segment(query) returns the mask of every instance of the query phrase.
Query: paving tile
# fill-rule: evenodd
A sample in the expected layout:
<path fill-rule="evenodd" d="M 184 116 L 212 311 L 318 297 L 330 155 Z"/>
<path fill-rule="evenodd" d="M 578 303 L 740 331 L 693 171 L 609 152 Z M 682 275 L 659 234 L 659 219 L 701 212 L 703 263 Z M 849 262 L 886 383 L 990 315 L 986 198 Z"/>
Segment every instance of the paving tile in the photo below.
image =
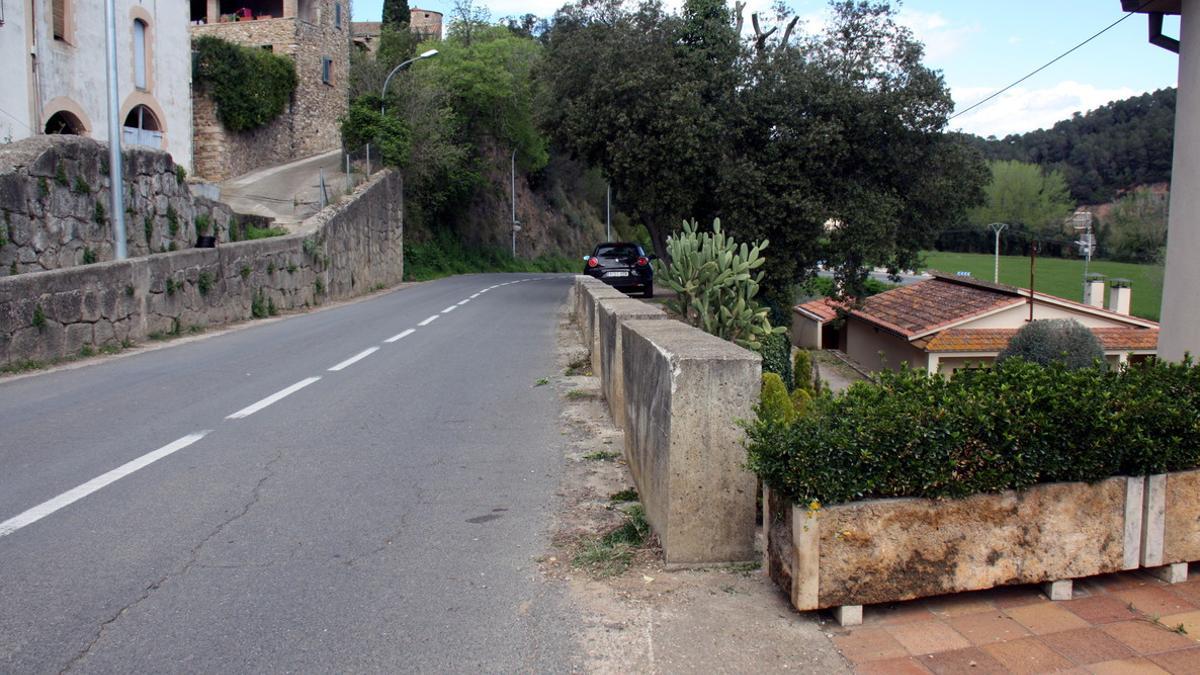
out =
<path fill-rule="evenodd" d="M 921 663 L 936 675 L 955 675 L 963 673 L 970 673 L 974 675 L 1006 675 L 1010 672 L 998 661 L 988 653 L 977 647 L 956 650 L 919 657 Z"/>
<path fill-rule="evenodd" d="M 1171 675 L 1148 660 L 1141 658 L 1120 660 L 1104 662 L 1088 666 L 1088 670 L 1095 675 Z"/>
<path fill-rule="evenodd" d="M 986 592 L 993 604 L 1000 609 L 1004 609 L 1049 601 L 1037 585 L 1020 585 L 997 588 Z"/>
<path fill-rule="evenodd" d="M 1103 630 L 1131 648 L 1136 652 L 1143 654 L 1149 654 L 1192 646 L 1194 643 L 1190 638 L 1144 620 L 1105 624 L 1101 626 Z"/>
<path fill-rule="evenodd" d="M 868 662 L 855 667 L 855 672 L 861 675 L 930 675 L 931 671 L 926 668 L 914 657 L 905 657 Z"/>
<path fill-rule="evenodd" d="M 1164 587 L 1148 586 L 1112 592 L 1113 596 L 1134 605 L 1137 610 L 1152 617 L 1160 617 L 1166 615 L 1188 612 L 1197 609 L 1194 604 Z"/>
<path fill-rule="evenodd" d="M 1057 652 L 1078 664 L 1090 664 L 1136 657 L 1136 655 L 1129 647 L 1098 628 L 1081 629 L 1054 633 L 1042 636 L 1042 641 Z"/>
<path fill-rule="evenodd" d="M 995 607 L 987 596 L 987 591 L 946 595 L 927 598 L 922 602 L 928 609 L 939 617 L 951 617 L 977 613 L 994 611 Z"/>
<path fill-rule="evenodd" d="M 1034 634 L 1045 634 L 1088 627 L 1090 623 L 1061 605 L 1063 604 L 1048 602 L 1006 609 L 1006 613 Z"/>
<path fill-rule="evenodd" d="M 1175 629 L 1179 626 L 1182 625 L 1188 636 L 1195 640 L 1200 639 L 1200 611 L 1194 611 L 1185 613 L 1164 616 L 1159 619 L 1159 623 L 1164 625 L 1171 629 Z"/>
<path fill-rule="evenodd" d="M 975 645 L 982 645 L 1000 641 L 1018 639 L 1028 636 L 1029 632 L 1018 621 L 998 612 L 965 615 L 948 619 L 945 622 Z"/>
<path fill-rule="evenodd" d="M 1057 603 L 1091 624 L 1099 624 L 1130 620 L 1137 618 L 1137 614 L 1128 608 L 1128 603 L 1109 595 L 1099 595 L 1091 597 Z"/>
<path fill-rule="evenodd" d="M 971 646 L 970 642 L 945 623 L 936 620 L 931 621 L 890 625 L 884 627 L 909 653 L 915 656 L 963 648 Z"/>
<path fill-rule="evenodd" d="M 882 628 L 878 627 L 864 627 L 855 629 L 850 634 L 833 636 L 833 642 L 846 658 L 857 664 L 878 660 L 906 657 L 910 655 L 901 644 Z"/>
<path fill-rule="evenodd" d="M 1186 582 L 1178 584 L 1172 585 L 1166 587 L 1169 591 L 1176 594 L 1194 604 L 1200 607 L 1200 577 L 1196 577 Z"/>
<path fill-rule="evenodd" d="M 914 601 L 885 605 L 873 605 L 865 607 L 863 615 L 864 625 L 893 624 L 911 623 L 921 621 L 927 621 L 935 619 L 934 615 L 919 601 Z"/>
<path fill-rule="evenodd" d="M 989 644 L 982 648 L 1012 673 L 1039 673 L 1070 668 L 1075 665 L 1035 638 L 1026 638 L 1019 640 Z"/>
<path fill-rule="evenodd" d="M 1200 647 L 1169 652 L 1146 657 L 1151 661 L 1173 675 L 1200 675 Z"/>

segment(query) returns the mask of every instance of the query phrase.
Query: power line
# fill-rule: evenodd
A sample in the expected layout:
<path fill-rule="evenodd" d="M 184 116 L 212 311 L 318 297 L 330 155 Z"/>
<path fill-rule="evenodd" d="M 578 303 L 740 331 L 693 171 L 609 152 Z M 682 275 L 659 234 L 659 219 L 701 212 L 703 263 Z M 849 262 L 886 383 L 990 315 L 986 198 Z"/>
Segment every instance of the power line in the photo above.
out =
<path fill-rule="evenodd" d="M 1155 0 L 1147 0 L 1136 8 L 1076 45 L 1014 82 L 963 110 L 951 115 L 947 121 L 952 120 L 973 110 L 992 100 L 1037 74 L 1085 45 L 1138 12 L 1153 2 Z"/>

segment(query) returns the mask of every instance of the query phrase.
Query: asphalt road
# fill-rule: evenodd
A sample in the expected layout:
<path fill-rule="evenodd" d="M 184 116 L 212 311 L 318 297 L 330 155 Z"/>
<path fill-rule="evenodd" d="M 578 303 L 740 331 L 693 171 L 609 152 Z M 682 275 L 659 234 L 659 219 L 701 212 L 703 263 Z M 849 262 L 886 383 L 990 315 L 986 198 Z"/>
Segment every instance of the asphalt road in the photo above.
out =
<path fill-rule="evenodd" d="M 469 275 L 427 283 L 341 306 L 94 364 L 0 383 L 0 672 L 357 672 L 566 671 L 575 668 L 571 611 L 560 588 L 539 581 L 535 560 L 545 549 L 563 459 L 554 388 L 533 385 L 554 372 L 556 312 L 566 296 L 569 276 L 527 275 Z"/>

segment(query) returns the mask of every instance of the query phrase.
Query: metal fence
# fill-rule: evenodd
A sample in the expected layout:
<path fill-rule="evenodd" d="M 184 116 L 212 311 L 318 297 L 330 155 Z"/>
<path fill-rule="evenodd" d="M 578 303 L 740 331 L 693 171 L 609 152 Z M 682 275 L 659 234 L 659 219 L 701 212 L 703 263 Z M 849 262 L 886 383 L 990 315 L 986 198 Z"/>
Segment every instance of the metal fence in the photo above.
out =
<path fill-rule="evenodd" d="M 370 143 L 356 149 L 345 151 L 343 155 L 344 171 L 346 176 L 345 189 L 348 192 L 367 180 L 370 176 L 384 168 L 377 151 Z"/>

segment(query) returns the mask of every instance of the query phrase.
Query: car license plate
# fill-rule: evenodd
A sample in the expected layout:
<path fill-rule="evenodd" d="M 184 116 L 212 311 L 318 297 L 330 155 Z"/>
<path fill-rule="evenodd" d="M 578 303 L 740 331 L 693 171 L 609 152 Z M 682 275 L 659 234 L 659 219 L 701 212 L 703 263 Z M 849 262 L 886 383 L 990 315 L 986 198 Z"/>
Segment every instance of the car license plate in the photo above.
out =
<path fill-rule="evenodd" d="M 619 271 L 614 271 L 606 272 L 605 275 L 607 277 L 625 277 L 629 276 L 629 272 L 624 270 Z"/>

